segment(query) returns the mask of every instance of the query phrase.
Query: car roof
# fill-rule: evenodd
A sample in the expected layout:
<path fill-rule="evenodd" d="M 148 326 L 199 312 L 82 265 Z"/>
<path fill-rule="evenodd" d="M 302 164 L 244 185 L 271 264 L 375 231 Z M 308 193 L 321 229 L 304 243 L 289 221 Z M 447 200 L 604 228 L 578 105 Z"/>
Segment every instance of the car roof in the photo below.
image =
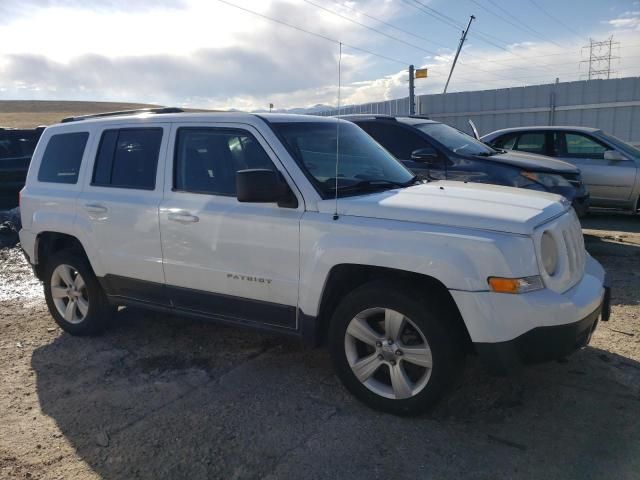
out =
<path fill-rule="evenodd" d="M 360 121 L 374 120 L 381 121 L 393 121 L 411 125 L 427 123 L 441 123 L 430 119 L 426 116 L 415 115 L 413 116 L 396 116 L 381 114 L 349 114 L 347 115 L 340 115 L 339 118 L 355 122 Z"/>
<path fill-rule="evenodd" d="M 524 126 L 520 127 L 515 127 L 500 129 L 492 132 L 484 136 L 492 136 L 500 134 L 523 131 L 529 131 L 533 130 L 544 131 L 576 131 L 587 132 L 591 133 L 599 131 L 600 129 L 591 127 L 577 126 Z"/>
<path fill-rule="evenodd" d="M 263 113 L 257 114 L 253 113 L 229 111 L 225 112 L 158 112 L 146 111 L 129 113 L 123 112 L 109 112 L 102 114 L 66 118 L 61 122 L 52 126 L 58 127 L 75 125 L 94 124 L 117 124 L 125 122 L 132 122 L 143 121 L 147 123 L 168 123 L 179 121 L 202 122 L 224 122 L 255 123 L 256 118 L 272 123 L 295 122 L 295 123 L 310 122 L 336 123 L 337 118 L 297 114 Z"/>

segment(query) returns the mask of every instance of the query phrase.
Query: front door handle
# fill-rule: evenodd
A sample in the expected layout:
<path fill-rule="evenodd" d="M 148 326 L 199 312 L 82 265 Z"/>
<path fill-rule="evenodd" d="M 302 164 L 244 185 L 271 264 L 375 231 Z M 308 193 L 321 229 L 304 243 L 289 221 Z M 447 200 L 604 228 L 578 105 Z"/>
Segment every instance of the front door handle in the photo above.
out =
<path fill-rule="evenodd" d="M 105 206 L 98 204 L 85 204 L 85 210 L 90 213 L 98 214 L 105 213 L 109 210 Z"/>
<path fill-rule="evenodd" d="M 180 212 L 170 212 L 168 215 L 168 219 L 176 222 L 185 224 L 190 223 L 195 223 L 199 222 L 199 217 L 191 214 L 187 212 L 182 211 Z"/>

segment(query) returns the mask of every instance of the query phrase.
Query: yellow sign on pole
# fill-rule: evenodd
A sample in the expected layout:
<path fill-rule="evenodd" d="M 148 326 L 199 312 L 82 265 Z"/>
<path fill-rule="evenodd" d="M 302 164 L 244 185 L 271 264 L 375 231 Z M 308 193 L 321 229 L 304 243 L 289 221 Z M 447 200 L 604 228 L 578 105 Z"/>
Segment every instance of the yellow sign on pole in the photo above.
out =
<path fill-rule="evenodd" d="M 426 68 L 422 68 L 424 69 L 416 69 L 415 72 L 415 77 L 416 79 L 421 78 L 427 78 L 428 76 L 428 69 Z"/>

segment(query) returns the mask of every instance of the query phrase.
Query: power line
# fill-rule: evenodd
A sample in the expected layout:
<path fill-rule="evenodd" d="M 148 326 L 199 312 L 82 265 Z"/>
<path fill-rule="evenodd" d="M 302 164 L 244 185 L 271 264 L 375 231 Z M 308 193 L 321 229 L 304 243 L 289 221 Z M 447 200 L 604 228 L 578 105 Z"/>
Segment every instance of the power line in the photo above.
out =
<path fill-rule="evenodd" d="M 522 29 L 523 27 L 529 31 L 534 35 L 540 39 L 546 42 L 552 43 L 560 48 L 562 46 L 557 43 L 548 39 L 538 32 L 521 21 L 517 19 L 507 12 L 504 8 L 497 5 L 491 0 L 487 0 L 493 5 L 504 13 L 509 15 L 515 19 L 515 22 L 501 14 L 494 11 L 476 0 L 468 0 L 476 5 L 495 17 L 513 26 L 518 29 Z"/>
<path fill-rule="evenodd" d="M 317 4 L 309 0 L 303 0 L 304 2 L 322 10 L 332 14 L 355 24 L 368 29 L 374 32 L 384 36 L 395 41 L 399 42 L 416 49 L 435 56 L 439 55 L 438 53 L 423 48 L 419 46 L 403 40 L 399 38 L 367 25 L 350 18 L 332 10 Z"/>
<path fill-rule="evenodd" d="M 226 0 L 216 0 L 219 2 L 259 17 L 299 31 L 333 43 L 338 45 L 341 44 L 349 48 L 393 62 L 406 66 L 411 63 L 386 56 L 367 49 L 348 44 L 319 33 L 310 31 L 303 28 L 266 15 L 230 2 Z"/>
<path fill-rule="evenodd" d="M 408 30 L 401 28 L 396 25 L 392 24 L 372 15 L 348 5 L 337 2 L 334 0 L 332 0 L 332 4 L 333 3 L 349 10 L 355 12 L 389 27 L 395 30 L 406 34 L 413 37 L 433 44 L 444 48 L 451 49 L 450 46 L 436 41 L 432 39 L 416 34 Z"/>
<path fill-rule="evenodd" d="M 401 0 L 405 3 L 421 12 L 430 16 L 460 31 L 464 30 L 464 26 L 462 26 L 449 16 L 445 15 L 417 0 Z M 519 56 L 503 46 L 490 39 L 495 38 L 496 40 L 506 44 L 506 42 L 491 35 L 476 30 L 471 36 L 515 56 Z"/>
<path fill-rule="evenodd" d="M 437 19 L 444 22 L 446 24 L 459 30 L 464 30 L 465 26 L 453 18 L 433 8 L 418 0 L 411 0 L 422 12 L 432 16 Z M 508 45 L 508 43 L 502 39 L 495 36 L 479 30 L 475 30 L 472 36 L 492 45 L 507 51 L 504 47 L 493 42 L 491 38 L 498 42 Z M 406 3 L 408 1 L 402 0 Z"/>
<path fill-rule="evenodd" d="M 547 16 L 573 33 L 578 37 L 582 39 L 584 37 L 574 29 L 570 26 L 561 20 L 550 13 L 545 9 L 535 0 L 529 0 L 531 4 L 535 6 L 539 10 Z"/>

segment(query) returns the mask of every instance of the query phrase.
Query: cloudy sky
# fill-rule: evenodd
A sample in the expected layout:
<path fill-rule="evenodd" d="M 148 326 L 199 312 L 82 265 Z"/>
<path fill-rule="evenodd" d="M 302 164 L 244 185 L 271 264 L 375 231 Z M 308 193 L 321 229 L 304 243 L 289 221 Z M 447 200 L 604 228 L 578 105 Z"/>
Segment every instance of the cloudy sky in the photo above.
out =
<path fill-rule="evenodd" d="M 477 16 L 448 90 L 456 91 L 518 86 L 586 78 L 588 50 L 582 48 L 590 39 L 605 40 L 613 35 L 614 44 L 612 66 L 616 77 L 640 76 L 640 0 L 627 0 L 199 0 L 0 0 L 0 99 L 38 99 L 128 101 L 206 108 L 260 109 L 272 102 L 278 108 L 305 107 L 320 103 L 335 105 L 338 79 L 338 40 L 344 43 L 342 58 L 342 104 L 354 104 L 407 96 L 407 64 L 429 67 L 429 78 L 416 81 L 417 94 L 442 91 L 461 32 L 471 14 Z"/>

